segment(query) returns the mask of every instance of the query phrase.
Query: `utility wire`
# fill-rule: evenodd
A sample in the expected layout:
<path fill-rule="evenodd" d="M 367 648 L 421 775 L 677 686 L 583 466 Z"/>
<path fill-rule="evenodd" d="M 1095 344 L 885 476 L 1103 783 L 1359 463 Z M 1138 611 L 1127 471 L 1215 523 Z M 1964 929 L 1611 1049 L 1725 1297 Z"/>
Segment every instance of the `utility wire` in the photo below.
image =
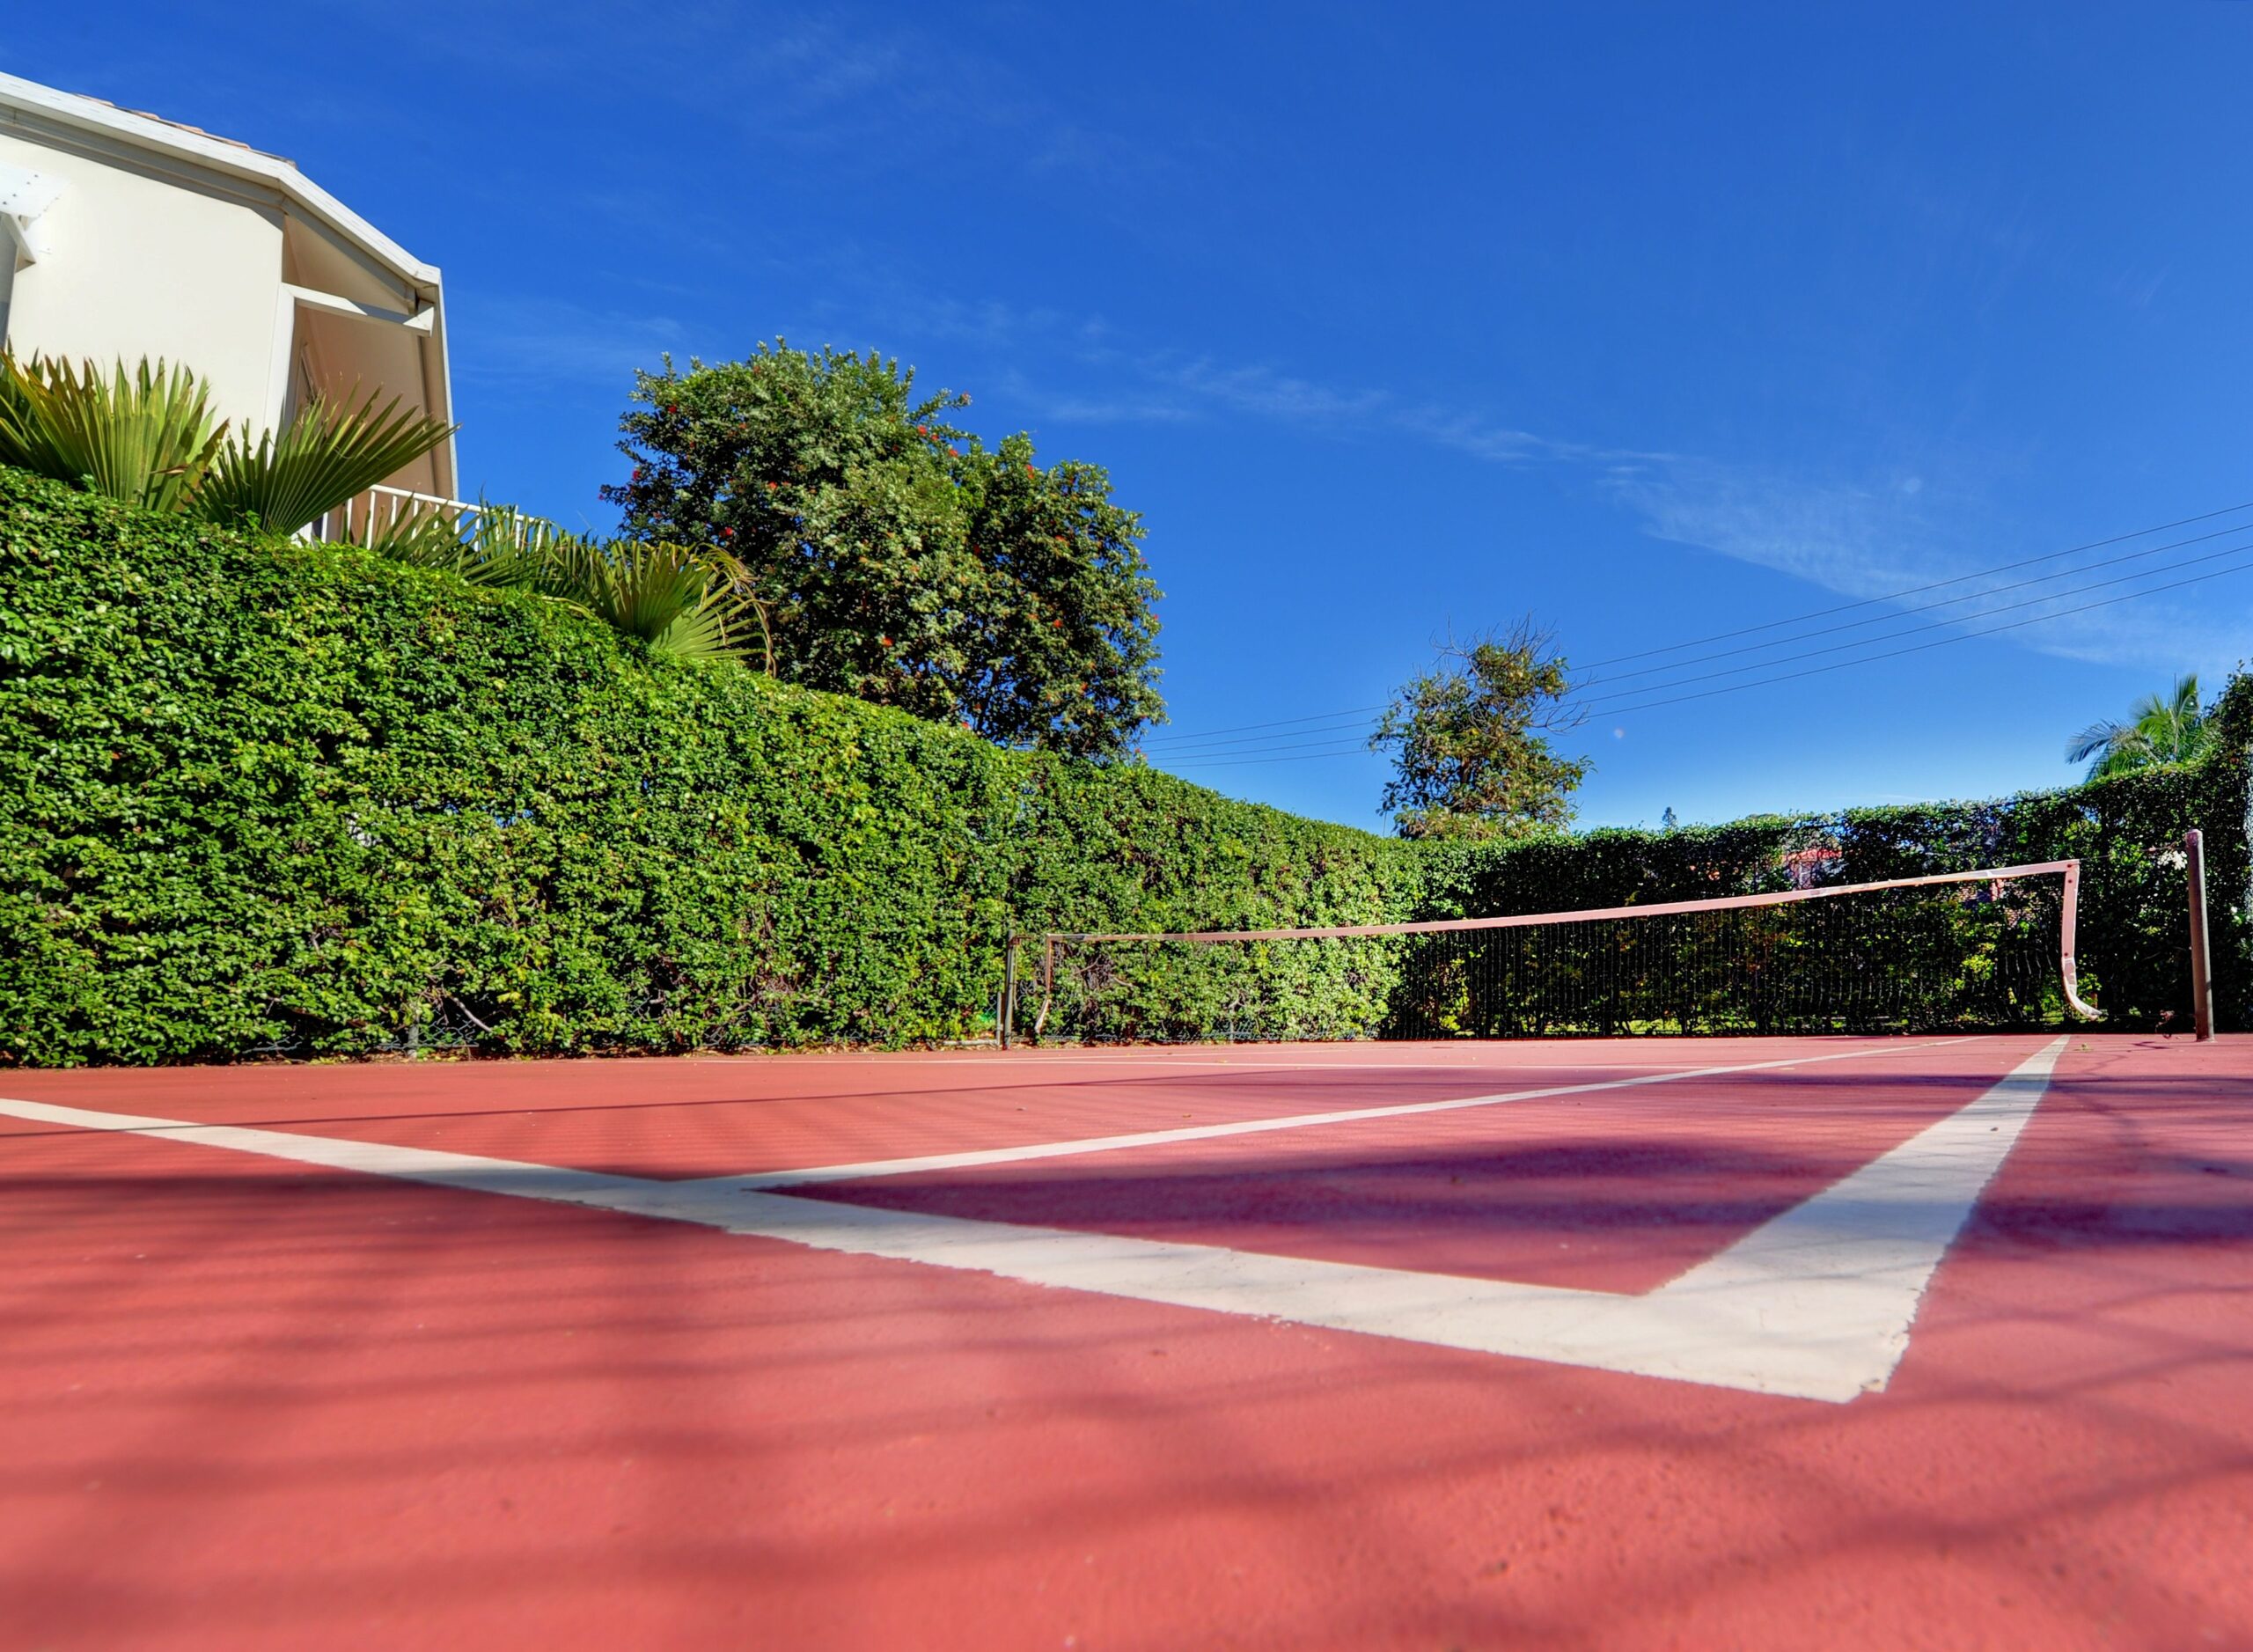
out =
<path fill-rule="evenodd" d="M 1947 579 L 1808 613 L 1797 616 L 1755 625 L 1592 662 L 1585 668 L 1589 670 L 1696 647 L 1765 631 L 1794 627 L 1815 620 L 1897 601 L 1955 585 L 2070 556 L 2253 509 L 2253 500 L 2113 536 L 2062 550 L 2019 560 Z M 1219 737 L 1269 730 L 1298 728 L 1304 724 L 1324 723 L 1351 716 L 1374 715 L 1386 709 L 1383 704 L 1361 708 L 1339 709 L 1295 717 L 1206 730 L 1151 735 L 1142 742 L 1144 747 L 1161 746 L 1185 753 L 1189 746 L 1205 745 Z M 2227 529 L 2129 555 L 2088 565 L 2093 569 L 2211 538 L 2234 530 Z M 1758 651 L 1760 647 L 1780 646 L 1802 638 L 1788 637 L 1746 650 L 1728 652 Z M 2037 581 L 2029 580 L 1978 594 L 1995 594 Z M 1676 661 L 1673 667 L 1654 667 L 1649 670 L 1659 672 L 1700 661 Z M 1602 680 L 1618 681 L 1628 676 L 1650 674 L 1640 671 Z M 1803 634 L 1809 636 L 1827 634 L 1828 630 L 1850 628 L 1842 627 Z M 2062 569 L 2054 577 L 2084 570 Z M 1226 745 L 1251 745 L 1256 742 L 1227 741 Z M 1646 690 L 1657 690 L 1665 685 L 1646 684 Z M 1927 607 L 1948 606 L 1937 603 Z M 1907 612 L 1926 611 L 1923 607 Z M 1948 601 L 1972 599 L 1969 597 Z"/>
<path fill-rule="evenodd" d="M 1300 717 L 1194 732 L 1153 736 L 1154 741 L 1200 743 L 1208 738 L 1256 730 L 1273 729 L 1358 715 L 1372 715 L 1383 709 L 1383 705 L 1318 713 Z"/>
<path fill-rule="evenodd" d="M 1580 704 L 1579 709 L 1589 711 L 1648 693 L 1662 692 L 1696 683 L 1844 651 L 1978 620 L 2081 594 L 2244 554 L 2253 548 L 2253 539 L 2205 554 L 1989 608 L 1949 620 L 1927 621 L 1895 631 L 1738 665 L 1629 688 Z"/>
<path fill-rule="evenodd" d="M 1800 623 L 1870 606 L 1889 603 L 1969 581 L 2076 554 L 2253 508 L 2253 500 L 2198 515 L 2147 527 L 2063 550 L 2031 557 L 1948 579 L 1805 613 L 1792 619 L 1785 619 L 1588 663 L 1587 670 L 1628 661 Z"/>
<path fill-rule="evenodd" d="M 2069 569 L 2064 569 L 2001 585 L 1985 587 L 1978 591 L 1804 632 L 1794 635 L 1738 647 L 1602 678 L 1589 679 L 1575 685 L 1574 692 L 1636 677 L 1668 673 L 1690 665 L 1779 647 L 1815 637 L 1880 623 L 1890 618 L 1903 617 L 1978 600 L 2015 590 L 2153 556 L 2174 549 L 2247 531 L 2248 524 L 2238 525 Z M 2161 567 L 2180 567 L 2202 559 L 2193 559 Z M 2144 574 L 2161 570 L 2146 569 Z"/>
<path fill-rule="evenodd" d="M 1332 736 L 1317 739 L 1282 744 L 1272 744 L 1242 754 L 1195 754 L 1181 760 L 1184 764 L 1193 763 L 1201 764 L 1233 761 L 1258 756 L 1272 752 L 1287 752 L 1305 749 L 1315 746 L 1331 746 L 1339 745 L 1340 737 Z M 1354 738 L 1354 744 L 1365 749 L 1368 743 L 1366 735 Z"/>
<path fill-rule="evenodd" d="M 1365 743 L 1358 743 L 1352 745 L 1327 751 L 1315 751 L 1295 756 L 1251 757 L 1228 762 L 1186 763 L 1175 766 L 1165 772 L 1201 767 L 1248 766 L 1259 764 L 1313 760 L 1350 755 L 1355 753 L 1365 753 L 1368 749 Z"/>
<path fill-rule="evenodd" d="M 1785 674 L 1674 697 L 1611 709 L 1606 715 L 1615 716 L 1711 697 L 1887 659 L 2040 623 L 2219 578 L 2253 568 L 2253 561 L 2235 567 L 2221 569 L 2140 591 L 2130 592 L 2048 614 L 2041 614 L 1979 630 L 1964 632 L 1906 648 Z"/>
<path fill-rule="evenodd" d="M 1168 748 L 1170 754 L 1185 756 L 1206 754 L 1228 748 L 1270 745 L 1279 738 L 1293 738 L 1299 735 L 1333 732 L 1350 728 L 1373 728 L 1375 721 L 1366 716 L 1355 717 L 1347 713 L 1345 721 L 1277 732 L 1243 735 L 1227 738 L 1208 738 Z"/>
<path fill-rule="evenodd" d="M 1963 631 L 1921 643 L 1772 676 L 1677 695 L 1606 708 L 1606 716 L 1621 716 L 1739 692 L 1910 655 L 1948 645 L 2046 622 L 2074 614 L 2112 606 L 2147 596 L 2201 584 L 2253 569 L 2253 559 L 2242 562 L 2140 591 L 2128 592 L 2073 607 L 1970 631 Z M 1296 756 L 1215 758 L 1178 765 L 1181 768 L 1231 766 L 1250 763 L 1307 760 L 1346 755 L 1368 749 L 1364 741 L 1329 749 L 1309 750 Z M 2156 572 L 2172 571 L 2174 567 L 2189 566 L 2213 559 L 2209 555 L 2128 577 L 2142 577 Z M 1947 628 L 1951 620 L 1913 628 L 1893 636 L 1915 635 L 1926 630 Z M 1647 692 L 1658 693 L 1676 685 L 1656 684 L 1648 686 Z M 1786 662 L 1779 660 L 1736 669 L 1752 670 Z M 2044 602 L 2077 592 L 2069 591 L 2035 600 Z M 1849 646 L 1860 646 L 1892 638 L 1871 638 Z M 2122 582 L 2116 580 L 2098 583 L 2084 589 L 2094 589 Z M 2253 547 L 2241 546 L 2231 548 L 2241 553 Z M 1634 691 L 1628 691 L 1622 698 L 1633 698 Z M 1290 752 L 1293 747 L 1271 748 Z M 2022 602 L 2009 607 L 2029 606 Z M 1732 672 L 1708 675 L 1730 675 Z M 1990 613 L 2007 612 L 2008 607 Z"/>

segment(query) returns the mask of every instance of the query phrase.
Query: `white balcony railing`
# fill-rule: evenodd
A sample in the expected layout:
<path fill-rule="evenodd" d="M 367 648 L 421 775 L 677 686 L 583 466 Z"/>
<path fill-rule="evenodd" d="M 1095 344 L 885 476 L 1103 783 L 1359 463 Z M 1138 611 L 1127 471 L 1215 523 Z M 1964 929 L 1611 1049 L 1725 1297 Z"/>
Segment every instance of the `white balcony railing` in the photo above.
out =
<path fill-rule="evenodd" d="M 305 530 L 305 537 L 319 541 L 369 544 L 372 535 L 387 532 L 403 520 L 419 515 L 442 516 L 459 527 L 466 526 L 479 508 L 468 503 L 378 484 L 318 518 Z"/>

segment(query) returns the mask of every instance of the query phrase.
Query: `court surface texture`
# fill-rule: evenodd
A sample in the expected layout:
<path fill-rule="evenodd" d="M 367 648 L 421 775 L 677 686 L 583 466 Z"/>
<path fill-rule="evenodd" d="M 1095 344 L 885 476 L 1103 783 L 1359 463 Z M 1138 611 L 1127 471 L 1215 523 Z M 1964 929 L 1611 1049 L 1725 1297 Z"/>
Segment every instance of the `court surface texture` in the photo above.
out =
<path fill-rule="evenodd" d="M 2253 1041 L 2072 1035 L 974 1052 L 0 1073 L 0 1648 L 960 1648 L 2253 1647 Z"/>

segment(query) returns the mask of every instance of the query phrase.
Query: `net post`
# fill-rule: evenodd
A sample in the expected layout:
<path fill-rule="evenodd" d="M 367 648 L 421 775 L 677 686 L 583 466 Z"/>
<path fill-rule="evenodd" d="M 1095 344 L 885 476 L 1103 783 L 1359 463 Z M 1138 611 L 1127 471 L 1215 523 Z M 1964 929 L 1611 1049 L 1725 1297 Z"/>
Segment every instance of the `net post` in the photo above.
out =
<path fill-rule="evenodd" d="M 2203 837 L 2198 828 L 2187 830 L 2184 840 L 2190 918 L 2191 970 L 2195 1037 L 2198 1041 L 2210 1041 L 2214 1036 Z"/>
<path fill-rule="evenodd" d="M 1012 1047 L 1012 1036 L 1016 1006 L 1018 936 L 1012 931 L 1006 934 L 1003 979 L 1000 1005 L 998 1036 L 1000 1047 L 1006 1050 Z"/>
<path fill-rule="evenodd" d="M 2095 1021 L 2103 1018 L 2101 1012 L 2081 998 L 2077 972 L 2076 948 L 2081 863 L 2077 858 L 2063 862 L 2063 889 L 2060 919 L 2060 970 L 2064 993 L 2069 1010 L 2083 1020 Z"/>
<path fill-rule="evenodd" d="M 1044 948 L 1042 968 L 1042 996 L 1040 1008 L 1037 1015 L 1033 1034 L 1036 1043 L 1043 1037 L 1052 1005 L 1055 969 L 1056 936 L 1053 933 L 1043 936 Z"/>

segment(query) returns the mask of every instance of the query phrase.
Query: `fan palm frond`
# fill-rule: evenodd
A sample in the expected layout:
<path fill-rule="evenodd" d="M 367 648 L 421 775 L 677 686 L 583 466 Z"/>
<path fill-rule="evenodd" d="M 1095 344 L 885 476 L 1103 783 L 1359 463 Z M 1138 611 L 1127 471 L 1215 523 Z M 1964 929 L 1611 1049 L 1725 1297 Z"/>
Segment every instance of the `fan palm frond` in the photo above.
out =
<path fill-rule="evenodd" d="M 490 588 L 529 590 L 539 588 L 561 542 L 570 538 L 549 523 L 514 509 L 481 503 L 475 509 L 450 515 L 435 510 L 407 513 L 363 540 L 364 547 L 400 561 L 454 573 L 472 584 Z"/>
<path fill-rule="evenodd" d="M 106 380 L 91 359 L 79 365 L 35 356 L 26 364 L 0 348 L 0 461 L 64 482 L 88 482 L 96 492 L 158 511 L 179 510 L 202 481 L 224 441 L 224 427 L 212 423 L 207 388 L 188 371 L 143 359 L 130 376 L 121 360 Z"/>
<path fill-rule="evenodd" d="M 737 558 L 721 552 L 641 540 L 593 541 L 513 508 L 484 503 L 453 518 L 436 511 L 413 513 L 363 537 L 364 547 L 418 566 L 444 569 L 484 587 L 527 591 L 580 608 L 664 656 L 698 659 L 748 659 L 753 652 L 751 634 L 755 622 L 766 670 L 773 672 L 773 642 L 763 606 L 752 593 L 750 572 Z"/>
<path fill-rule="evenodd" d="M 765 615 L 750 591 L 750 574 L 741 562 L 727 554 L 657 542 L 622 540 L 600 544 L 561 535 L 550 551 L 539 587 L 548 594 L 586 608 L 624 634 L 638 637 L 655 652 L 681 658 L 746 658 L 750 656 L 746 616 L 754 614 L 764 635 Z M 771 635 L 766 648 L 767 668 L 772 669 Z"/>
<path fill-rule="evenodd" d="M 283 430 L 261 436 L 254 448 L 246 430 L 223 444 L 188 507 L 208 519 L 291 534 L 385 480 L 443 443 L 456 427 L 413 410 L 402 410 L 396 396 L 378 411 L 376 393 L 362 401 L 332 402 L 317 396 L 303 406 Z"/>

